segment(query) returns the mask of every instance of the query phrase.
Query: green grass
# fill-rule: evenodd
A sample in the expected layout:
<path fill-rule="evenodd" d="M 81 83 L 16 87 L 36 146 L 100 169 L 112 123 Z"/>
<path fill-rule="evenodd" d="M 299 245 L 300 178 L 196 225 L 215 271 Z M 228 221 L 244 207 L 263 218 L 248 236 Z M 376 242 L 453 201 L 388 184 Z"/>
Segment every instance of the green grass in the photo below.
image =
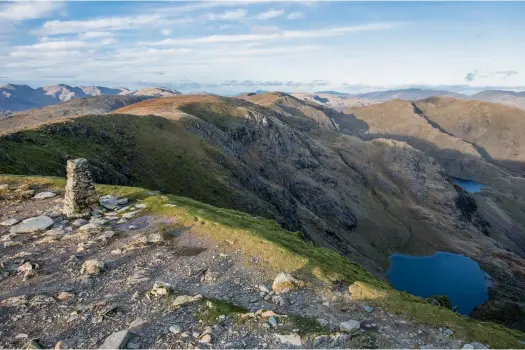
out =
<path fill-rule="evenodd" d="M 148 205 L 147 213 L 161 215 L 176 218 L 177 224 L 186 227 L 191 234 L 201 235 L 218 241 L 222 248 L 240 250 L 248 268 L 264 269 L 269 279 L 274 277 L 277 272 L 284 271 L 291 272 L 312 286 L 324 285 L 329 288 L 331 282 L 342 281 L 350 284 L 350 290 L 354 301 L 365 300 L 372 305 L 383 308 L 394 314 L 400 315 L 417 323 L 425 324 L 435 327 L 448 327 L 455 332 L 454 337 L 469 341 L 478 341 L 489 345 L 494 348 L 524 348 L 517 340 L 525 340 L 525 334 L 490 322 L 482 322 L 459 315 L 445 308 L 428 304 L 424 299 L 405 293 L 396 291 L 383 281 L 375 277 L 358 265 L 349 261 L 335 252 L 304 241 L 300 233 L 285 231 L 275 221 L 254 217 L 249 214 L 233 210 L 219 208 L 184 197 L 168 195 L 149 195 L 148 191 L 138 188 L 101 185 L 96 187 L 101 194 L 111 194 L 144 199 L 144 203 Z M 8 176 L 0 176 L 0 183 L 29 183 L 34 186 L 63 186 L 65 180 L 55 178 Z M 214 319 L 221 314 L 238 313 L 242 311 L 231 304 L 214 301 L 215 306 L 201 316 L 208 320 Z M 305 332 L 315 331 L 317 326 L 309 320 L 298 318 L 293 322 L 298 322 Z M 253 257 L 258 257 L 256 265 L 251 262 Z M 223 243 L 227 240 L 234 241 L 233 245 Z M 169 203 L 177 207 L 164 206 Z"/>
<path fill-rule="evenodd" d="M 298 334 L 302 336 L 309 335 L 316 335 L 329 333 L 330 331 L 329 327 L 325 326 L 322 326 L 313 318 L 296 315 L 290 315 L 286 318 L 281 318 L 279 322 L 289 323 L 294 327 L 292 328 L 299 329 Z"/>
<path fill-rule="evenodd" d="M 201 301 L 201 304 L 199 308 L 196 313 L 196 317 L 203 322 L 208 325 L 216 324 L 219 316 L 222 315 L 226 315 L 232 319 L 237 320 L 240 314 L 244 314 L 249 311 L 245 308 L 237 306 L 232 303 L 220 300 L 214 299 L 206 299 Z"/>
<path fill-rule="evenodd" d="M 160 117 L 150 116 L 140 117 L 117 114 L 113 115 L 88 116 L 62 123 L 47 125 L 35 130 L 22 131 L 6 136 L 0 137 L 0 173 L 27 175 L 65 176 L 66 159 L 85 157 L 89 162 L 94 179 L 99 183 L 128 186 L 132 185 L 193 198 L 219 206 L 240 209 L 251 208 L 260 215 L 268 216 L 265 208 L 253 196 L 232 185 L 233 171 L 239 168 L 237 161 L 227 155 L 219 148 L 187 129 L 188 125 L 183 121 L 173 121 Z"/>

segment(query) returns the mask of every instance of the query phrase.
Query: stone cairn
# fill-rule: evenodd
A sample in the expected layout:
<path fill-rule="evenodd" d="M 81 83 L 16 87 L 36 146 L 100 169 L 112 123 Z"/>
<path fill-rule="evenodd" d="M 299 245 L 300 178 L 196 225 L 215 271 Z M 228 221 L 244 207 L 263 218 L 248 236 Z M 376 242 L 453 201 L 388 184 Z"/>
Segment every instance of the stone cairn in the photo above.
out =
<path fill-rule="evenodd" d="M 91 175 L 88 168 L 88 163 L 86 159 L 80 158 L 79 159 L 69 160 L 67 162 L 67 183 L 66 185 L 63 212 L 66 216 L 72 218 L 77 217 L 81 217 L 89 215 L 92 209 L 96 209 L 98 206 L 98 198 Z"/>

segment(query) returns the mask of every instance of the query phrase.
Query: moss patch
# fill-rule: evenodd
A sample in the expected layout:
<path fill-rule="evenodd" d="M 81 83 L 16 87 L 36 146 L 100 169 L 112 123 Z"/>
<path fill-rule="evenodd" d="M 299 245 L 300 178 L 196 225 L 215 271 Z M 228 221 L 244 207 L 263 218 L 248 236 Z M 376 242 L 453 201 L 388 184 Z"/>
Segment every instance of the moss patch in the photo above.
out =
<path fill-rule="evenodd" d="M 240 307 L 228 302 L 223 301 L 215 299 L 209 299 L 205 300 L 202 300 L 199 308 L 196 313 L 196 317 L 200 320 L 207 324 L 216 324 L 219 316 L 225 315 L 233 319 L 237 320 L 240 314 L 244 314 L 248 312 L 247 308 Z"/>

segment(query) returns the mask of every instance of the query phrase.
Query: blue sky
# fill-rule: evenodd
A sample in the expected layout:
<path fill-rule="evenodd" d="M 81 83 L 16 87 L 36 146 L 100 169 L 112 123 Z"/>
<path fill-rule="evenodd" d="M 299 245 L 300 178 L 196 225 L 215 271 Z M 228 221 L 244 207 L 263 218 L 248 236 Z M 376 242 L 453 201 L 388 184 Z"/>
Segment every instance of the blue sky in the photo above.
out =
<path fill-rule="evenodd" d="M 229 93 L 260 89 L 294 91 L 338 90 L 352 92 L 411 86 L 429 86 L 463 90 L 480 89 L 487 86 L 525 90 L 525 2 L 391 2 L 265 1 L 165 2 L 54 2 L 37 1 L 33 2 L 0 2 L 0 83 L 26 83 L 32 86 L 55 84 L 121 86 L 136 88 L 147 86 L 167 86 L 185 91 L 207 91 Z"/>

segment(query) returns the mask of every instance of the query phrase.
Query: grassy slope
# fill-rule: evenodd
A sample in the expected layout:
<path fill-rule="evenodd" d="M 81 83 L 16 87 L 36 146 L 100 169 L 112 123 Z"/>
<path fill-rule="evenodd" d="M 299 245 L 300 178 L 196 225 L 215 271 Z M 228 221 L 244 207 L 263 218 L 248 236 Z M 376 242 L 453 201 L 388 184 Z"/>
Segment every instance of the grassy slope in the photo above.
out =
<path fill-rule="evenodd" d="M 40 175 L 65 176 L 66 159 L 81 157 L 89 159 L 95 178 L 101 182 L 122 185 L 136 185 L 190 197 L 219 206 L 238 209 L 249 207 L 242 200 L 249 201 L 255 212 L 264 215 L 264 210 L 257 206 L 256 199 L 247 198 L 247 194 L 240 189 L 232 187 L 231 175 L 225 166 L 234 161 L 219 149 L 203 139 L 187 130 L 184 122 L 175 122 L 161 117 L 149 116 L 140 117 L 118 114 L 112 115 L 82 117 L 72 121 L 45 126 L 35 130 L 28 130 L 0 138 L 0 173 L 27 175 Z"/>
<path fill-rule="evenodd" d="M 177 218 L 177 224 L 185 226 L 194 234 L 203 235 L 223 243 L 225 239 L 243 242 L 235 248 L 241 247 L 247 266 L 254 255 L 259 257 L 257 265 L 266 269 L 270 279 L 277 271 L 290 271 L 314 285 L 329 283 L 333 281 L 343 281 L 349 284 L 354 300 L 366 300 L 370 303 L 384 308 L 392 313 L 401 315 L 416 322 L 438 327 L 448 327 L 455 331 L 455 336 L 469 341 L 477 341 L 488 344 L 494 348 L 514 348 L 525 347 L 517 341 L 525 339 L 525 334 L 492 323 L 476 321 L 454 313 L 450 310 L 427 304 L 423 299 L 393 290 L 389 285 L 373 276 L 358 265 L 349 261 L 333 251 L 316 246 L 301 239 L 300 234 L 283 230 L 275 221 L 253 217 L 249 214 L 233 210 L 217 208 L 185 197 L 153 194 L 142 188 L 102 185 L 98 185 L 97 189 L 100 194 L 111 194 L 143 199 L 148 205 L 149 213 Z M 11 176 L 0 176 L 0 183 L 26 183 L 60 189 L 64 187 L 65 181 L 61 178 Z M 169 203 L 177 206 L 164 206 Z"/>

